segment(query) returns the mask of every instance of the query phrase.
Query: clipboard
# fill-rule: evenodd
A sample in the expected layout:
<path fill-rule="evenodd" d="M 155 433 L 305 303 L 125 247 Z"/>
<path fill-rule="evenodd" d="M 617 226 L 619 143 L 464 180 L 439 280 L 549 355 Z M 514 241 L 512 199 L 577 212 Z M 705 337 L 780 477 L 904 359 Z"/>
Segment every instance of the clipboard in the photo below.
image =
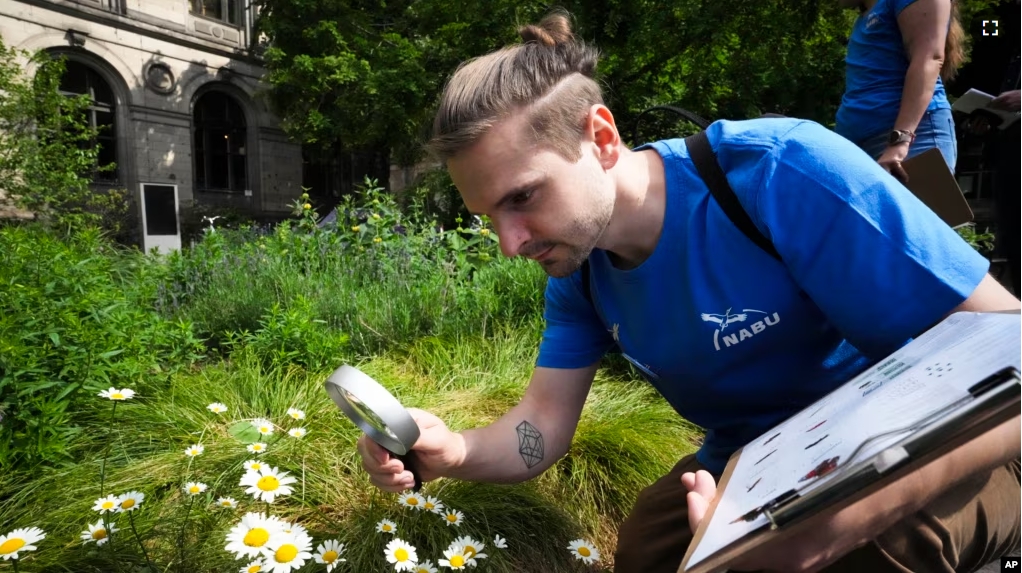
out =
<path fill-rule="evenodd" d="M 728 565 L 747 552 L 766 543 L 782 543 L 788 538 L 812 527 L 816 520 L 830 516 L 928 464 L 1018 415 L 1022 401 L 1022 385 L 1017 360 L 1013 359 L 1011 365 L 1000 367 L 968 388 L 967 396 L 949 403 L 940 411 L 933 412 L 930 420 L 924 419 L 912 433 L 883 448 L 880 452 L 856 459 L 852 455 L 850 464 L 841 466 L 828 475 L 829 482 L 806 492 L 791 490 L 781 493 L 762 506 L 752 510 L 767 518 L 768 524 L 719 549 L 690 567 L 693 556 L 705 537 L 724 495 L 718 494 L 709 507 L 707 513 L 693 537 L 677 573 L 713 573 L 727 571 Z M 732 477 L 748 445 L 732 455 L 718 483 L 718 492 L 727 492 L 729 486 L 741 488 L 739 484 L 732 485 Z M 972 314 L 1009 314 L 1021 318 L 1017 310 L 1001 313 L 967 313 Z M 836 393 L 861 378 L 857 376 L 830 394 Z M 1022 326 L 1022 321 L 1014 320 L 1015 327 Z"/>
<path fill-rule="evenodd" d="M 974 221 L 974 214 L 939 149 L 932 148 L 903 162 L 902 166 L 909 178 L 905 186 L 919 199 L 952 228 L 958 227 Z"/>

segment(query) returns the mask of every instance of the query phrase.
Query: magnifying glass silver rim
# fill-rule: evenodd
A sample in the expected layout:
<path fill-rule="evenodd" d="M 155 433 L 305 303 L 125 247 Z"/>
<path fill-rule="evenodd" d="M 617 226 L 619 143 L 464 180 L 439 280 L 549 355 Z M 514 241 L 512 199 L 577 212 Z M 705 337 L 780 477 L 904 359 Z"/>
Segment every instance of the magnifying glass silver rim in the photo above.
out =
<path fill-rule="evenodd" d="M 405 455 L 419 438 L 419 429 L 414 420 L 404 407 L 384 388 L 372 378 L 356 368 L 346 364 L 333 371 L 323 385 L 337 406 L 372 439 L 388 450 L 398 455 Z M 344 396 L 345 391 L 359 400 L 383 422 L 393 435 L 382 432 L 366 421 L 361 413 L 354 408 Z"/>

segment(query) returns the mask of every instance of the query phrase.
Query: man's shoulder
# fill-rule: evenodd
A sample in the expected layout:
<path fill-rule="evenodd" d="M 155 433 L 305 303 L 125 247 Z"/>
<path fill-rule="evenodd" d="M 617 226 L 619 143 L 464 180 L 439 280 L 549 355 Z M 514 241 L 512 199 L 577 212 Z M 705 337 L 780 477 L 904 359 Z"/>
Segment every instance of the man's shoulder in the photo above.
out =
<path fill-rule="evenodd" d="M 738 120 L 719 119 L 710 124 L 705 131 L 711 145 L 719 156 L 745 151 L 765 151 L 784 146 L 791 142 L 798 142 L 799 146 L 811 146 L 830 141 L 840 136 L 815 121 L 801 118 L 785 117 L 761 117 L 752 119 Z M 648 145 L 656 148 L 669 159 L 673 156 L 677 158 L 688 158 L 688 154 L 684 138 L 673 138 L 654 142 Z"/>

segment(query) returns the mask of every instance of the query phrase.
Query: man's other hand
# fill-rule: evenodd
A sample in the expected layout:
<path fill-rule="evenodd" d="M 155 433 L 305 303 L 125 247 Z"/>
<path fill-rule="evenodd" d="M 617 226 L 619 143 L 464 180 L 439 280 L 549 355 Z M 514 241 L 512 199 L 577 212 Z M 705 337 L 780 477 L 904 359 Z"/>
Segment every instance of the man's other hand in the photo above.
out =
<path fill-rule="evenodd" d="M 1020 90 L 1011 90 L 1000 94 L 986 105 L 988 108 L 998 110 L 1020 112 Z"/>

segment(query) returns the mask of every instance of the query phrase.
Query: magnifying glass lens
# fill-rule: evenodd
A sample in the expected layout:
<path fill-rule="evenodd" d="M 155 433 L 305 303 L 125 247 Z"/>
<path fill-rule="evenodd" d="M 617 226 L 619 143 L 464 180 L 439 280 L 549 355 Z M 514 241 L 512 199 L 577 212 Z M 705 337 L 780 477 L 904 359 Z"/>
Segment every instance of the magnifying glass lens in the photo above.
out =
<path fill-rule="evenodd" d="M 342 388 L 345 397 L 351 407 L 356 410 L 365 422 L 371 425 L 378 431 L 386 434 L 395 440 L 400 441 L 393 431 L 385 424 L 381 418 L 353 394 Z"/>

